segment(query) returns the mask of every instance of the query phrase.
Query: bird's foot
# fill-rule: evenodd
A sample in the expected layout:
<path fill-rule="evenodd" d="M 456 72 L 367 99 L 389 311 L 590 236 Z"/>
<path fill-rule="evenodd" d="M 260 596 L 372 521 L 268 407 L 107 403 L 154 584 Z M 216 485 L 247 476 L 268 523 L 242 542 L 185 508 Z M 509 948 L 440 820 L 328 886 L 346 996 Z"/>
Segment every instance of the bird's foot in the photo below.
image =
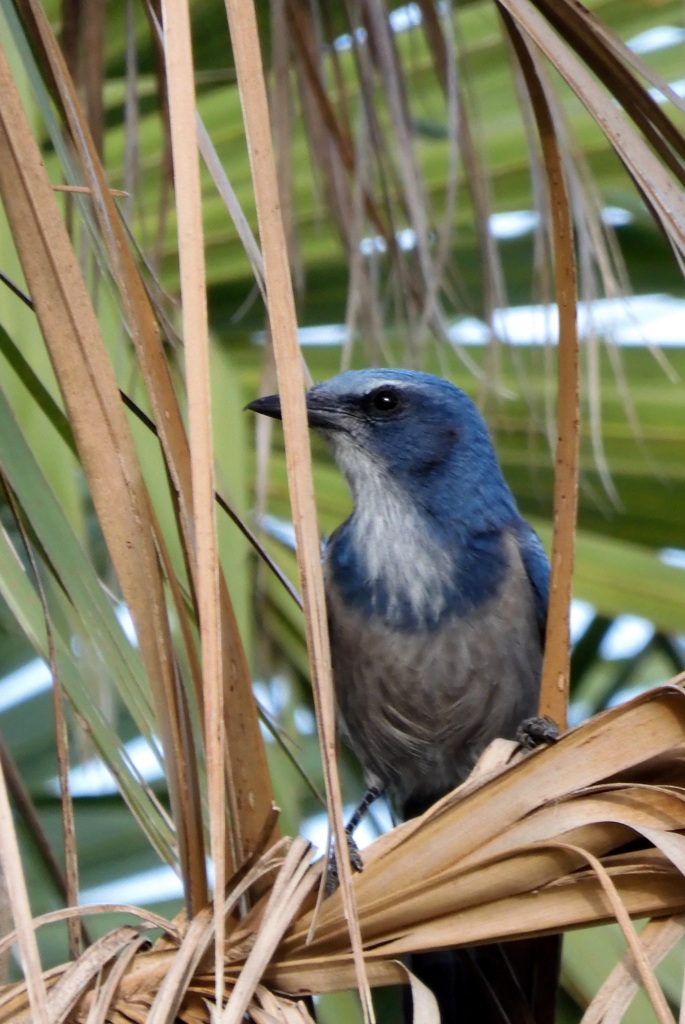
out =
<path fill-rule="evenodd" d="M 559 738 L 559 729 L 556 723 L 550 718 L 546 716 L 534 716 L 523 721 L 516 732 L 516 740 L 524 750 L 531 751 L 542 745 L 555 743 Z"/>
<path fill-rule="evenodd" d="M 339 886 L 339 877 L 338 864 L 335 852 L 333 852 L 330 857 L 328 862 L 325 888 L 325 895 L 330 896 Z M 346 829 L 347 852 L 350 865 L 353 871 L 359 872 L 363 871 L 363 861 L 358 847 L 351 833 Z"/>
<path fill-rule="evenodd" d="M 359 872 L 363 871 L 363 861 L 358 847 L 353 837 L 354 832 L 371 805 L 384 793 L 384 787 L 376 783 L 369 786 L 362 800 L 355 810 L 345 829 L 349 862 L 353 870 Z M 335 852 L 329 858 L 325 891 L 326 896 L 330 895 L 339 887 L 339 875 Z"/>

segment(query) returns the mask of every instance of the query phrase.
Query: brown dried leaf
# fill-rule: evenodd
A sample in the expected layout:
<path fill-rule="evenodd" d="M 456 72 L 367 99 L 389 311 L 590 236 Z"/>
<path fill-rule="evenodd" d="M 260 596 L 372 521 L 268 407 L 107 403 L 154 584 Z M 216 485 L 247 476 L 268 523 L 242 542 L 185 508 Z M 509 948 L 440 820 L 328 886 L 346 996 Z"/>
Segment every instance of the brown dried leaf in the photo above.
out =
<path fill-rule="evenodd" d="M 279 197 L 259 39 L 253 4 L 227 0 L 226 4 L 250 154 L 265 268 L 271 330 L 282 404 L 288 476 L 305 612 L 305 622 L 327 795 L 336 843 L 339 849 L 345 848 L 342 801 L 336 754 L 337 743 L 332 674 L 320 553 L 320 545 L 314 496 L 301 354 L 297 337 L 297 323 L 283 226 L 279 211 Z M 340 866 L 340 882 L 365 1020 L 373 1020 L 370 992 L 365 975 L 349 864 L 343 859 Z"/>
<path fill-rule="evenodd" d="M 652 691 L 569 732 L 550 748 L 502 762 L 510 747 L 499 743 L 469 780 L 419 818 L 397 827 L 364 851 L 365 869 L 354 880 L 368 978 L 371 984 L 407 983 L 405 970 L 396 960 L 410 952 L 542 936 L 570 928 L 619 919 L 662 1021 L 671 1020 L 650 968 L 681 930 L 649 928 L 640 943 L 628 918 L 685 913 L 685 754 L 685 693 L 676 685 Z M 355 986 L 357 978 L 341 894 L 337 892 L 322 905 L 314 941 L 308 942 L 314 892 L 323 864 L 308 865 L 307 851 L 298 843 L 270 892 L 229 935 L 224 962 L 225 985 L 234 995 L 228 1006 L 238 1019 L 247 1006 L 266 1013 L 260 985 L 292 997 Z M 204 953 L 213 934 L 210 909 L 188 926 L 184 940 L 163 940 L 152 950 L 138 953 L 122 977 L 108 1020 L 144 1020 L 164 987 L 175 992 L 157 1023 L 168 1022 L 170 1012 L 188 1023 L 208 1020 L 215 982 Z M 253 882 L 254 872 L 266 877 L 282 862 L 280 845 L 264 855 L 247 876 L 236 879 L 224 908 L 226 914 Z M 0 992 L 0 1021 L 12 1021 L 26 1006 L 26 988 L 13 986 Z M 64 970 L 45 974 L 46 985 L 57 984 Z M 86 1014 L 99 993 L 85 997 L 81 1011 Z M 279 945 L 279 937 L 290 921 L 296 922 Z"/>
<path fill-rule="evenodd" d="M 575 729 L 550 748 L 520 759 L 510 767 L 475 776 L 417 820 L 403 824 L 375 842 L 364 854 L 365 871 L 355 878 L 361 926 L 369 961 L 382 960 L 385 979 L 396 977 L 386 960 L 413 950 L 529 936 L 611 918 L 614 914 L 592 870 L 582 865 L 584 856 L 600 857 L 630 913 L 658 914 L 684 906 L 685 880 L 670 864 L 681 855 L 683 842 L 675 832 L 685 825 L 685 762 L 680 753 L 685 727 L 685 694 L 673 686 L 646 695 Z M 286 940 L 268 977 L 291 992 L 302 992 L 302 980 L 310 970 L 317 985 L 333 981 L 350 956 L 341 952 L 346 932 L 337 893 L 322 908 L 314 941 L 306 945 L 308 914 Z M 650 845 L 644 853 L 617 856 L 612 853 L 638 834 L 659 844 L 667 856 Z"/>
<path fill-rule="evenodd" d="M 639 988 L 639 981 L 631 955 L 627 954 L 605 981 L 584 1013 L 581 1024 L 619 1024 L 630 1005 Z M 685 917 L 681 917 L 650 921 L 640 933 L 640 942 L 645 955 L 652 968 L 656 967 L 671 949 L 682 939 L 685 932 Z"/>
<path fill-rule="evenodd" d="M 204 243 L 190 15 L 188 4 L 162 1 L 165 59 L 166 63 L 177 218 L 186 378 L 188 404 L 196 568 L 195 581 L 202 659 L 202 680 L 210 846 L 215 875 L 213 895 L 214 900 L 216 1004 L 223 1005 L 223 957 L 225 921 L 222 911 L 227 872 L 235 861 L 226 859 L 226 750 L 224 689 L 222 675 L 222 636 L 220 612 L 218 543 L 214 496 L 215 490 L 214 449 L 212 432 L 208 319 L 205 286 Z"/>
<path fill-rule="evenodd" d="M 3 102 L 0 114 L 0 139 L 5 156 L 0 169 L 0 188 L 37 315 L 62 393 L 100 522 L 124 596 L 134 620 L 142 654 L 156 700 L 159 728 L 167 760 L 167 771 L 188 892 L 202 892 L 204 877 L 200 807 L 193 785 L 195 766 L 186 761 L 184 737 L 188 731 L 174 697 L 177 683 L 162 580 L 155 549 L 149 499 L 120 399 L 112 365 L 88 293 L 9 69 L 3 62 Z"/>
<path fill-rule="evenodd" d="M 551 718 L 562 729 L 566 728 L 570 673 L 570 610 L 572 594 L 578 497 L 580 414 L 579 363 L 577 321 L 577 288 L 574 232 L 562 154 L 544 80 L 539 73 L 537 56 L 510 15 L 502 9 L 502 17 L 524 77 L 538 126 L 550 197 L 557 305 L 559 318 L 557 442 L 555 468 L 554 521 L 549 602 L 540 703 L 540 713 Z"/>
<path fill-rule="evenodd" d="M 81 162 L 82 169 L 93 195 L 94 207 L 126 312 L 127 322 L 151 400 L 167 466 L 177 500 L 180 529 L 193 583 L 196 569 L 190 453 L 179 404 L 175 394 L 155 314 L 135 261 L 124 226 L 110 195 L 103 170 L 83 122 L 76 96 L 52 29 L 39 0 L 21 0 L 23 16 L 41 50 Z M 273 804 L 272 788 L 251 685 L 249 668 L 223 574 L 219 582 L 222 635 L 222 674 L 227 712 L 224 723 L 228 763 L 228 795 L 233 829 L 232 834 L 238 861 L 253 853 Z M 193 857 L 193 890 L 202 905 L 204 860 L 201 854 Z M 196 846 L 202 831 L 193 825 L 188 833 Z M 182 771 L 194 771 L 186 763 Z"/>
<path fill-rule="evenodd" d="M 123 926 L 98 939 L 77 959 L 73 962 L 50 989 L 49 1012 L 50 1024 L 63 1024 L 82 997 L 83 993 L 102 969 L 107 964 L 131 943 L 135 943 L 139 936 L 138 929 L 128 926 Z"/>
<path fill-rule="evenodd" d="M 17 929 L 18 946 L 25 973 L 27 994 L 34 1020 L 39 1024 L 48 1024 L 49 1019 L 45 981 L 42 975 L 40 957 L 35 934 L 35 924 L 31 919 L 31 910 L 17 837 L 3 772 L 0 769 L 0 865 L 12 915 Z M 0 50 L 0 80 L 3 69 L 2 54 Z"/>
<path fill-rule="evenodd" d="M 508 11 L 523 32 L 542 50 L 587 108 L 621 159 L 679 257 L 685 252 L 685 199 L 680 186 L 665 167 L 664 162 L 673 170 L 672 161 L 666 159 L 666 144 L 650 138 L 654 151 L 633 127 L 612 96 L 605 91 L 567 43 L 545 20 L 531 0 L 498 0 L 499 6 Z M 556 6 L 571 7 L 570 3 Z"/>

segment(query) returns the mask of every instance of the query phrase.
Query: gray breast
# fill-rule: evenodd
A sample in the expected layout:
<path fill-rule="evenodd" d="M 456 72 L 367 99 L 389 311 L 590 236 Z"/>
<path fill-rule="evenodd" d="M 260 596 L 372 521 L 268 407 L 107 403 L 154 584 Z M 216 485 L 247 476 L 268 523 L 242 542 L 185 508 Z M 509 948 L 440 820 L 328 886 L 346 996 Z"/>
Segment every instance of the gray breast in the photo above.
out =
<path fill-rule="evenodd" d="M 369 616 L 344 604 L 334 581 L 327 573 L 327 591 L 333 664 L 342 731 L 363 766 L 367 784 L 383 784 L 399 804 L 445 793 L 464 780 L 485 746 L 496 737 L 513 737 L 521 721 L 536 713 L 542 657 L 532 590 L 514 540 L 506 541 L 510 568 L 496 596 L 468 615 L 447 617 L 438 631 L 394 630 L 378 616 Z"/>

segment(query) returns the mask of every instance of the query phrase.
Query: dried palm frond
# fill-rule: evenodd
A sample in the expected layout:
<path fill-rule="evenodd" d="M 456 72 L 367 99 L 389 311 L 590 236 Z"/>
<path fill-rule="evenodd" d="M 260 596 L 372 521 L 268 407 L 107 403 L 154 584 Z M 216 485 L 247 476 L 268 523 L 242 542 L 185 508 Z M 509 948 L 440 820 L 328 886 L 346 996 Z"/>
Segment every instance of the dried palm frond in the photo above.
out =
<path fill-rule="evenodd" d="M 611 920 L 619 921 L 628 949 L 627 973 L 646 987 L 660 1022 L 672 1019 L 652 968 L 682 933 L 682 923 L 669 917 L 685 914 L 685 695 L 682 677 L 570 731 L 551 747 L 527 755 L 516 751 L 514 744 L 496 740 L 467 781 L 423 815 L 394 829 L 364 850 L 364 870 L 354 880 L 367 974 L 374 986 L 408 981 L 400 958 L 411 952 L 529 938 Z M 303 840 L 280 841 L 229 883 L 224 909 L 228 923 L 223 972 L 228 1000 L 222 1021 L 240 1021 L 245 1010 L 260 1022 L 260 1008 L 281 1020 L 309 1019 L 302 1001 L 307 995 L 355 985 L 353 957 L 340 894 L 336 892 L 316 910 L 312 905 L 324 862 L 312 863 L 312 850 Z M 74 1022 L 93 1021 L 208 1022 L 215 988 L 209 955 L 214 927 L 209 906 L 192 919 L 165 923 L 166 934 L 151 946 L 141 944 L 148 923 L 119 927 L 72 964 L 55 970 L 46 978 L 52 1022 L 63 1020 L 69 1004 Z M 25 984 L 0 989 L 0 1021 L 20 1022 L 29 1007 Z M 242 922 L 231 917 L 235 906 L 258 876 L 269 882 L 260 900 Z M 629 918 L 656 918 L 640 936 Z M 15 938 L 12 934 L 0 946 L 0 952 Z"/>

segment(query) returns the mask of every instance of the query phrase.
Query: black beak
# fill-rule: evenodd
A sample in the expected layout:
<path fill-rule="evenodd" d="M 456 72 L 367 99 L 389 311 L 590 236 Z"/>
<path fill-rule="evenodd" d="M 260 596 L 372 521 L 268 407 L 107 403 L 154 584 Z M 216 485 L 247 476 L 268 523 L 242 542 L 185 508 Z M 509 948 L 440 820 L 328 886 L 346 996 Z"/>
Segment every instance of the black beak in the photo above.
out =
<path fill-rule="evenodd" d="M 282 419 L 280 395 L 272 395 L 259 398 L 250 403 L 245 406 L 245 410 L 248 410 L 277 419 Z"/>
<path fill-rule="evenodd" d="M 315 389 L 307 393 L 306 399 L 308 422 L 310 427 L 325 429 L 339 429 L 340 425 L 338 411 L 320 399 Z M 246 405 L 245 409 L 277 419 L 282 419 L 280 395 L 272 395 L 259 398 Z"/>

